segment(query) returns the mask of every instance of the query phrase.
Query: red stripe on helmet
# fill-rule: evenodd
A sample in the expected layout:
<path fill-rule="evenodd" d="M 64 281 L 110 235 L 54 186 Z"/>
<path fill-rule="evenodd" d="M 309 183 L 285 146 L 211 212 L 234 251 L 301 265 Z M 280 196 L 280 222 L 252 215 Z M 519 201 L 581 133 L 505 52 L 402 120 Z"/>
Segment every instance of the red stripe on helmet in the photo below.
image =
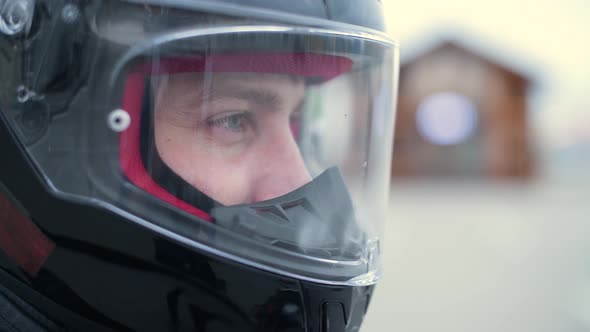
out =
<path fill-rule="evenodd" d="M 48 257 L 55 248 L 55 243 L 48 238 L 19 208 L 11 199 L 0 193 L 0 248 L 6 255 L 10 257 L 30 276 L 36 276 L 42 266 Z"/>

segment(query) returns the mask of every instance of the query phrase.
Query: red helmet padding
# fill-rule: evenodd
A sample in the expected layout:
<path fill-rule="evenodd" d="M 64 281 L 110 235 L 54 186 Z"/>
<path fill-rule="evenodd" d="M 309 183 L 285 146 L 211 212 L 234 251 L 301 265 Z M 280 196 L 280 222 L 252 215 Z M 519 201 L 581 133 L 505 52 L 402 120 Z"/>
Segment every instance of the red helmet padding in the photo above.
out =
<path fill-rule="evenodd" d="M 210 215 L 203 211 L 181 200 L 167 191 L 154 181 L 147 171 L 143 163 L 140 150 L 140 123 L 141 109 L 144 90 L 144 74 L 141 72 L 132 72 L 127 79 L 123 99 L 123 109 L 127 111 L 130 116 L 131 120 L 129 127 L 120 134 L 119 145 L 119 155 L 120 165 L 125 176 L 134 184 L 138 187 L 160 199 L 180 209 L 206 220 L 211 221 Z"/>
<path fill-rule="evenodd" d="M 131 120 L 129 127 L 120 134 L 119 145 L 119 157 L 121 169 L 128 180 L 138 187 L 158 198 L 186 212 L 208 221 L 212 221 L 211 216 L 204 211 L 174 196 L 154 181 L 147 171 L 142 159 L 140 145 L 140 121 L 144 89 L 145 77 L 152 75 L 173 74 L 197 72 L 229 72 L 244 73 L 248 72 L 285 74 L 306 77 L 315 77 L 328 80 L 351 70 L 353 61 L 345 57 L 308 53 L 241 53 L 239 54 L 222 54 L 177 58 L 164 58 L 139 64 L 128 76 L 125 84 L 122 107 L 130 116 Z"/>
<path fill-rule="evenodd" d="M 199 72 L 269 73 L 273 73 L 309 77 L 316 77 L 328 80 L 351 70 L 353 62 L 346 57 L 308 53 L 240 53 L 238 54 L 216 54 L 203 56 L 164 58 L 146 63 L 143 67 L 143 71 L 152 75 Z"/>

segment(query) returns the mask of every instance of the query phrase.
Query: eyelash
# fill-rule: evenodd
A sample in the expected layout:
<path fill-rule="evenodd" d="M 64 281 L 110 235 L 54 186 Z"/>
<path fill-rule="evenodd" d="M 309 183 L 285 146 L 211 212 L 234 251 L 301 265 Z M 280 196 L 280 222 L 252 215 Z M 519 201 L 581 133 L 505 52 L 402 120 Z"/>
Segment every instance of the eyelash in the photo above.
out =
<path fill-rule="evenodd" d="M 211 126 L 218 126 L 226 128 L 229 130 L 238 131 L 242 131 L 247 130 L 243 127 L 246 125 L 251 124 L 250 114 L 246 112 L 240 112 L 238 113 L 234 113 L 226 115 L 222 115 L 207 121 L 207 124 Z M 241 120 L 239 124 L 240 128 L 233 128 L 228 126 L 229 120 L 237 119 Z M 246 121 L 248 123 L 243 123 L 242 121 Z"/>

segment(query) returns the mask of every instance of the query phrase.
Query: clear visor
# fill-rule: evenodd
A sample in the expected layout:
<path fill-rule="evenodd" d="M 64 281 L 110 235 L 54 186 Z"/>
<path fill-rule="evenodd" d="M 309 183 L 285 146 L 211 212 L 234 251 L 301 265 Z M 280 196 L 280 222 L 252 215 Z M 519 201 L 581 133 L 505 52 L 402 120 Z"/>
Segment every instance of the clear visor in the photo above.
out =
<path fill-rule="evenodd" d="M 396 48 L 380 37 L 311 28 L 249 25 L 175 31 L 101 51 L 98 63 L 112 63 L 107 72 L 93 71 L 109 84 L 96 83 L 89 88 L 91 111 L 85 112 L 86 125 L 79 128 L 87 136 L 80 142 L 89 142 L 81 156 L 90 181 L 82 189 L 45 172 L 56 188 L 133 216 L 134 221 L 174 237 L 184 243 L 257 268 L 318 282 L 337 284 L 372 284 L 379 275 L 379 252 L 388 191 L 393 124 L 393 103 L 396 73 Z M 60 135 L 58 124 L 48 136 Z M 110 40 L 119 42 L 114 34 Z"/>

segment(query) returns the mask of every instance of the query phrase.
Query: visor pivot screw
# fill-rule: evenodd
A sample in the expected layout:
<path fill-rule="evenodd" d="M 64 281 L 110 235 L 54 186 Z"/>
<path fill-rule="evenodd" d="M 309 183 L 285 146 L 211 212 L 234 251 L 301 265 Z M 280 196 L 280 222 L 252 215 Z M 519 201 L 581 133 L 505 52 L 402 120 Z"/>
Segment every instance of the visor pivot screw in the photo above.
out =
<path fill-rule="evenodd" d="M 17 87 L 16 93 L 17 101 L 20 103 L 24 103 L 28 101 L 32 96 L 32 92 L 26 87 L 22 85 L 21 85 Z"/>
<path fill-rule="evenodd" d="M 23 30 L 28 29 L 31 25 L 34 7 L 34 0 L 0 0 L 0 33 L 11 36 L 21 33 Z"/>
<path fill-rule="evenodd" d="M 65 23 L 70 24 L 71 24 L 77 21 L 80 15 L 80 13 L 79 9 L 76 5 L 72 4 L 68 4 L 63 7 L 61 14 L 62 19 Z"/>
<path fill-rule="evenodd" d="M 118 109 L 111 112 L 108 116 L 108 124 L 111 130 L 117 132 L 121 132 L 125 130 L 129 127 L 131 120 L 129 114 L 125 111 L 121 109 Z"/>

